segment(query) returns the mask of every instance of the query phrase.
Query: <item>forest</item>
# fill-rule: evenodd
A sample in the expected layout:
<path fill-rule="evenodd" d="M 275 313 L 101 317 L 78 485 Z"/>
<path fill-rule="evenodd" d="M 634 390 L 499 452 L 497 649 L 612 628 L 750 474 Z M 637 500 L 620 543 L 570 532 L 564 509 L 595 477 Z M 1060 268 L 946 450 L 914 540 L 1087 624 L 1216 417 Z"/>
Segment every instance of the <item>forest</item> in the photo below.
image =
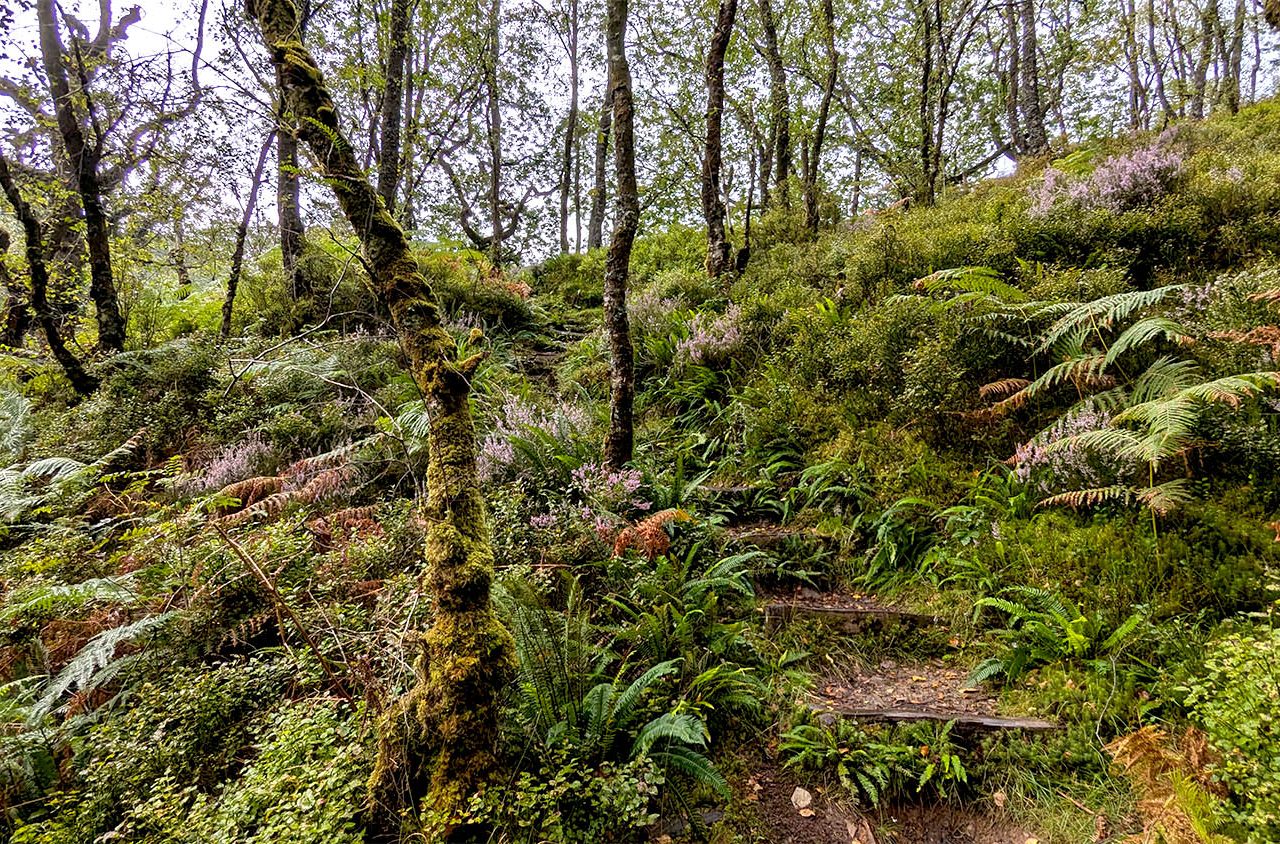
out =
<path fill-rule="evenodd" d="M 1280 841 L 1280 0 L 137 0 L 0 0 L 0 841 L 18 844 L 571 844 L 1264 844 Z"/>

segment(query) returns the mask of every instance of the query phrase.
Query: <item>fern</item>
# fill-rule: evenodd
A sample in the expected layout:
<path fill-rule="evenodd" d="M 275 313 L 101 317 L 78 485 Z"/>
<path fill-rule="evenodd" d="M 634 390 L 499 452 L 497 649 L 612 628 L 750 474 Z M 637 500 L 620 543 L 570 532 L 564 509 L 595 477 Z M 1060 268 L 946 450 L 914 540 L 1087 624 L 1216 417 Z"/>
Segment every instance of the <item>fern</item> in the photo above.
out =
<path fill-rule="evenodd" d="M 1002 281 L 999 272 L 991 268 L 982 266 L 968 266 L 956 268 L 940 270 L 915 282 L 916 288 L 931 293 L 943 292 L 965 294 L 980 294 L 1004 303 L 1025 303 L 1028 299 L 1022 291 Z"/>
<path fill-rule="evenodd" d="M 92 601 L 100 602 L 131 603 L 138 597 L 132 587 L 132 579 L 127 575 L 122 576 L 92 579 L 74 584 L 37 585 L 20 590 L 13 595 L 8 603 L 0 612 L 0 622 L 7 622 L 26 615 L 47 616 L 65 605 L 81 606 Z"/>
<path fill-rule="evenodd" d="M 1132 291 L 1115 294 L 1084 303 L 1074 303 L 1049 329 L 1041 341 L 1038 351 L 1047 352 L 1060 340 L 1073 332 L 1083 329 L 1095 333 L 1110 329 L 1133 314 L 1159 303 L 1172 294 L 1183 291 L 1186 285 L 1168 285 L 1144 291 Z"/>
<path fill-rule="evenodd" d="M 28 721 L 35 723 L 54 710 L 62 696 L 73 689 L 88 690 L 102 686 L 117 675 L 119 667 L 112 664 L 119 646 L 136 640 L 144 634 L 158 631 L 175 617 L 177 611 L 171 611 L 145 617 L 134 622 L 104 631 L 93 637 L 61 671 L 46 686 L 41 697 L 32 708 Z"/>

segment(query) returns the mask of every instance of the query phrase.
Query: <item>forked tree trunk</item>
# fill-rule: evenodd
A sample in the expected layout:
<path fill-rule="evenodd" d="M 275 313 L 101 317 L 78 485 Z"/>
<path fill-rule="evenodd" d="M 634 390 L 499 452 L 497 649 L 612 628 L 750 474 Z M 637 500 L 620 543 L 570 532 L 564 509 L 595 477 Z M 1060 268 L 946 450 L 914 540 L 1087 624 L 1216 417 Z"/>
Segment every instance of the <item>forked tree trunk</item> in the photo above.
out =
<path fill-rule="evenodd" d="M 63 370 L 76 392 L 83 396 L 91 394 L 99 385 L 98 379 L 86 373 L 79 359 L 67 348 L 58 328 L 56 319 L 49 306 L 47 294 L 49 280 L 45 262 L 42 230 L 38 218 L 22 196 L 12 177 L 7 160 L 0 151 L 0 184 L 23 229 L 25 241 L 25 253 L 28 265 L 31 289 L 31 308 L 44 334 L 51 354 Z"/>
<path fill-rule="evenodd" d="M 732 268 L 730 248 L 726 238 L 725 225 L 726 211 L 721 188 L 722 150 L 722 131 L 725 95 L 724 70 L 725 57 L 732 37 L 738 0 L 720 0 L 716 21 L 708 51 L 705 72 L 705 80 L 707 91 L 706 134 L 701 173 L 701 196 L 702 208 L 707 227 L 707 252 L 705 264 L 708 277 L 716 279 Z"/>
<path fill-rule="evenodd" d="M 419 643 L 417 684 L 383 716 L 378 757 L 370 784 L 375 797 L 384 801 L 401 781 L 409 783 L 412 807 L 423 794 L 426 808 L 439 817 L 458 817 L 472 792 L 491 779 L 497 768 L 499 700 L 513 668 L 513 643 L 492 612 L 489 594 L 494 562 L 487 520 L 476 471 L 476 440 L 469 402 L 469 382 L 483 355 L 457 361 L 457 345 L 442 324 L 440 309 L 400 227 L 362 171 L 315 60 L 296 37 L 297 11 L 292 0 L 247 0 L 248 12 L 256 19 L 283 87 L 282 93 L 343 212 L 359 237 L 375 293 L 387 310 L 418 387 L 424 395 L 430 421 L 427 499 L 421 504 L 425 523 L 425 583 L 433 598 L 433 623 Z M 446 840 L 458 831 L 445 821 L 446 827 L 429 833 L 431 841 Z"/>
<path fill-rule="evenodd" d="M 607 197 L 607 175 L 608 153 L 612 121 L 612 98 L 608 80 L 606 80 L 606 89 L 600 113 L 595 145 L 593 179 L 593 185 L 587 239 L 588 249 L 600 248 L 603 244 L 603 230 Z"/>
<path fill-rule="evenodd" d="M 90 261 L 90 296 L 95 305 L 99 347 L 106 352 L 122 352 L 125 342 L 125 323 L 120 310 L 111 261 L 109 222 L 105 211 L 99 175 L 100 153 L 98 146 L 87 142 L 68 84 L 64 53 L 55 12 L 55 0 L 40 0 L 36 4 L 43 64 L 55 107 L 56 122 L 81 204 L 85 226 L 85 240 Z"/>
<path fill-rule="evenodd" d="M 242 269 L 249 227 L 251 223 L 264 173 L 267 158 L 275 139 L 275 130 L 268 135 L 261 148 L 254 171 L 245 209 L 237 231 L 235 244 L 231 260 L 224 301 L 221 312 L 220 336 L 224 339 L 230 337 L 234 304 Z"/>
<path fill-rule="evenodd" d="M 634 153 L 634 108 L 630 72 L 625 52 L 625 37 L 628 15 L 628 0 L 606 0 L 606 47 L 614 136 L 616 180 L 615 225 L 606 261 L 603 310 L 609 340 L 611 381 L 610 420 L 604 450 L 605 463 L 612 469 L 619 469 L 632 459 L 634 444 L 633 417 L 634 391 L 634 364 L 626 301 L 630 257 L 639 222 L 639 206 Z"/>

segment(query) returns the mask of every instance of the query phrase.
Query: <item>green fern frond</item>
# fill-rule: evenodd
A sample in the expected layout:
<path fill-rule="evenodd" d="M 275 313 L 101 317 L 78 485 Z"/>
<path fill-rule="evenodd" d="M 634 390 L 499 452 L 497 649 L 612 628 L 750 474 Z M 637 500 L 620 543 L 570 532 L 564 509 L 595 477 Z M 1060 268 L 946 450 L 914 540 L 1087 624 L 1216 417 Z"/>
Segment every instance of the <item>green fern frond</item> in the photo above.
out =
<path fill-rule="evenodd" d="M 728 800 L 731 796 L 731 789 L 723 776 L 708 758 L 692 748 L 682 745 L 672 745 L 666 748 L 655 750 L 649 757 L 666 769 L 678 771 L 690 777 L 695 781 L 714 790 L 719 797 Z"/>
<path fill-rule="evenodd" d="M 1172 294 L 1183 290 L 1186 285 L 1169 285 L 1144 291 L 1128 291 L 1077 304 L 1059 318 L 1050 328 L 1041 342 L 1039 351 L 1046 352 L 1065 336 L 1082 328 L 1091 331 L 1108 330 L 1135 313 L 1159 303 Z"/>
<path fill-rule="evenodd" d="M 639 732 L 633 745 L 632 758 L 648 755 L 651 749 L 659 742 L 680 744 L 688 746 L 705 747 L 709 736 L 704 722 L 698 716 L 688 713 L 667 712 L 648 722 Z"/>
<path fill-rule="evenodd" d="M 90 689 L 102 684 L 104 680 L 115 676 L 116 672 L 111 672 L 109 678 L 101 676 L 103 671 L 115 657 L 116 650 L 122 644 L 134 641 L 144 634 L 157 631 L 176 617 L 176 611 L 169 611 L 101 632 L 92 638 L 50 682 L 43 691 L 42 696 L 32 708 L 28 723 L 36 723 L 55 709 L 55 705 L 65 693 L 74 689 Z"/>
<path fill-rule="evenodd" d="M 998 271 L 989 267 L 979 266 L 968 266 L 941 270 L 915 281 L 916 288 L 931 293 L 941 292 L 956 293 L 975 293 L 993 297 L 1003 303 L 1023 303 L 1028 300 L 1025 293 L 1002 280 Z"/>
<path fill-rule="evenodd" d="M 1131 325 L 1116 338 L 1106 353 L 1105 366 L 1111 366 L 1122 356 L 1130 351 L 1144 346 L 1160 338 L 1164 338 L 1172 342 L 1185 344 L 1192 339 L 1185 326 L 1165 317 L 1153 316 L 1139 320 Z"/>

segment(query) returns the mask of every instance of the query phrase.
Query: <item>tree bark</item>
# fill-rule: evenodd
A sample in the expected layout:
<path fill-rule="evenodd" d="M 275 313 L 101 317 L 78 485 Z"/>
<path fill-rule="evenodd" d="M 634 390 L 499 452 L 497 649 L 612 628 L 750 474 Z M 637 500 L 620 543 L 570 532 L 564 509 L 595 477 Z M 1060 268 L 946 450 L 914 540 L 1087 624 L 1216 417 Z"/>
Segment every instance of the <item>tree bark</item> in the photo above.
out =
<path fill-rule="evenodd" d="M 309 278 L 302 272 L 301 265 L 304 248 L 305 226 L 301 213 L 299 161 L 298 156 L 298 128 L 289 124 L 297 121 L 298 116 L 285 114 L 285 105 L 282 101 L 280 119 L 276 135 L 277 157 L 277 208 L 283 269 L 292 297 L 299 306 L 299 316 L 304 323 L 309 318 L 312 295 Z"/>
<path fill-rule="evenodd" d="M 377 189 L 389 212 L 395 214 L 400 181 L 401 147 L 405 69 L 408 49 L 409 24 L 413 0 L 392 0 L 389 16 L 389 40 L 385 86 L 380 111 L 380 129 L 378 180 Z"/>
<path fill-rule="evenodd" d="M 0 286 L 4 291 L 5 298 L 3 320 L 0 324 L 0 346 L 16 349 L 22 347 L 30 321 L 30 308 L 27 294 L 23 291 L 10 275 L 6 261 L 6 254 L 10 246 L 10 236 L 6 230 L 0 228 Z"/>
<path fill-rule="evenodd" d="M 383 716 L 378 760 L 370 784 L 376 798 L 385 800 L 398 782 L 407 777 L 413 802 L 425 791 L 425 807 L 437 817 L 458 817 L 472 792 L 491 779 L 497 768 L 499 702 L 513 665 L 511 641 L 491 610 L 490 589 L 494 562 L 485 508 L 476 472 L 476 440 L 469 402 L 469 382 L 483 355 L 459 362 L 457 345 L 442 324 L 440 309 L 403 233 L 362 171 L 315 60 L 297 38 L 297 10 L 292 0 L 247 0 L 248 12 L 256 19 L 283 85 L 283 97 L 298 120 L 300 135 L 314 154 L 345 215 L 359 237 L 375 293 L 387 309 L 415 381 L 424 396 L 430 422 L 427 499 L 422 504 L 425 529 L 426 584 L 433 597 L 433 624 L 419 642 L 418 680 L 413 690 Z M 461 831 L 446 819 L 444 828 L 425 836 L 442 841 Z"/>
<path fill-rule="evenodd" d="M 1005 75 L 1005 107 L 1007 127 L 1015 151 L 1020 155 L 1026 152 L 1027 146 L 1020 115 L 1021 55 L 1020 17 L 1013 5 L 1009 3 L 1003 11 L 1008 39 L 1008 60 Z"/>
<path fill-rule="evenodd" d="M 723 118 L 725 100 L 724 69 L 725 57 L 732 37 L 738 0 L 720 0 L 716 21 L 708 51 L 705 70 L 705 82 L 707 91 L 706 134 L 701 173 L 701 196 L 702 208 L 707 227 L 707 252 L 705 264 L 708 276 L 714 280 L 732 268 L 730 247 L 726 239 L 725 224 L 726 211 L 721 188 Z"/>
<path fill-rule="evenodd" d="M 40 0 L 36 4 L 43 64 L 55 107 L 57 125 L 75 182 L 74 186 L 79 196 L 85 225 L 85 239 L 90 262 L 90 296 L 94 303 L 98 328 L 98 345 L 106 352 L 118 352 L 124 349 L 126 328 L 119 306 L 112 266 L 110 244 L 110 226 L 103 203 L 103 194 L 99 180 L 100 145 L 87 142 L 68 83 L 64 53 L 55 12 L 55 0 Z"/>
<path fill-rule="evenodd" d="M 275 140 L 276 131 L 272 131 L 268 136 L 261 148 L 254 171 L 245 209 L 238 227 L 226 288 L 226 293 L 221 312 L 220 336 L 224 339 L 230 337 L 234 303 L 242 269 L 249 227 L 251 223 L 264 173 L 268 155 Z"/>
<path fill-rule="evenodd" d="M 570 68 L 570 103 L 565 128 L 559 190 L 560 232 L 560 254 L 566 254 L 570 251 L 569 234 L 569 217 L 570 197 L 573 180 L 579 106 L 578 20 L 578 0 L 569 0 L 566 46 Z"/>
<path fill-rule="evenodd" d="M 1020 125 L 1025 134 L 1025 151 L 1031 155 L 1041 155 L 1049 149 L 1038 67 L 1038 41 L 1034 0 L 1019 0 L 1019 12 L 1021 28 L 1018 90 L 1020 109 Z"/>
<path fill-rule="evenodd" d="M 833 95 L 838 75 L 838 54 L 835 47 L 834 29 L 835 21 L 832 0 L 823 0 L 822 7 L 825 49 L 828 68 L 812 138 L 805 152 L 803 189 L 804 187 L 805 226 L 811 237 L 817 234 L 819 222 L 818 182 L 822 149 Z"/>
<path fill-rule="evenodd" d="M 98 386 L 99 380 L 86 373 L 79 359 L 67 348 L 59 330 L 56 319 L 49 306 L 47 295 L 49 277 L 44 259 L 43 235 L 40 223 L 34 212 L 22 196 L 12 177 L 7 160 L 0 151 L 0 184 L 23 229 L 31 290 L 31 308 L 43 332 L 51 354 L 63 370 L 75 391 L 82 396 L 90 395 Z"/>
<path fill-rule="evenodd" d="M 615 152 L 616 188 L 614 229 L 606 261 L 603 310 L 609 340 L 611 380 L 610 419 L 604 450 L 605 464 L 612 469 L 619 469 L 632 459 L 634 446 L 633 414 L 634 394 L 634 363 L 626 301 L 629 264 L 639 221 L 639 205 L 634 153 L 634 108 L 630 72 L 625 50 L 628 9 L 628 0 L 606 0 L 606 46 Z"/>
<path fill-rule="evenodd" d="M 594 177 L 587 240 L 588 249 L 600 248 L 603 244 L 603 230 L 607 197 L 607 167 L 610 136 L 612 125 L 612 94 L 607 80 L 606 89 L 600 113 L 595 145 L 594 166 Z"/>
<path fill-rule="evenodd" d="M 764 53 L 770 76 L 770 134 L 772 162 L 768 165 L 762 164 L 762 201 L 762 207 L 769 207 L 769 193 L 766 185 L 769 169 L 774 173 L 776 197 L 783 208 L 789 207 L 788 182 L 791 171 L 790 111 L 786 69 L 781 55 L 775 18 L 770 0 L 759 0 L 759 9 L 764 40 Z"/>
<path fill-rule="evenodd" d="M 486 37 L 486 51 L 484 73 L 486 96 L 487 134 L 489 158 L 489 177 L 488 202 L 493 234 L 489 242 L 489 259 L 492 266 L 497 269 L 502 263 L 502 213 L 501 190 L 502 158 L 501 144 L 502 128 L 500 95 L 498 85 L 498 71 L 499 65 L 501 0 L 491 0 L 489 26 Z"/>

